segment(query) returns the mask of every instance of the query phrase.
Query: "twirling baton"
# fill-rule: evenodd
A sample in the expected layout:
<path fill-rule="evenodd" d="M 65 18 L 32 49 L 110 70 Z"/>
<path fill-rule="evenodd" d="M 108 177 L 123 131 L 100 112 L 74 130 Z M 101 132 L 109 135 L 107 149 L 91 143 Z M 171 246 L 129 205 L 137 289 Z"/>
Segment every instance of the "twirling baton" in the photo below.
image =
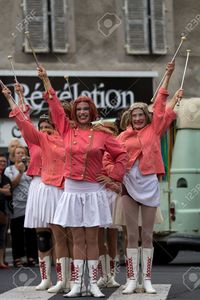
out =
<path fill-rule="evenodd" d="M 40 66 L 39 62 L 38 60 L 34 49 L 32 44 L 30 36 L 29 31 L 27 31 L 26 30 L 25 35 L 28 41 L 29 46 L 31 50 L 36 64 L 39 69 Z M 52 99 L 52 95 L 50 93 L 47 88 L 47 84 L 44 77 L 42 78 L 45 89 L 48 93 L 50 99 Z"/>
<path fill-rule="evenodd" d="M 19 82 L 16 75 L 13 62 L 12 60 L 12 56 L 10 55 L 9 54 L 8 59 L 10 63 L 11 67 L 14 77 L 16 83 L 20 83 Z M 24 107 L 24 103 L 25 105 L 24 100 L 24 98 L 21 92 L 19 92 L 19 97 L 20 103 L 22 107 L 23 109 Z"/>
<path fill-rule="evenodd" d="M 187 54 L 185 64 L 184 70 L 181 83 L 180 89 L 183 89 L 184 80 L 185 80 L 186 71 L 188 63 L 189 57 L 191 50 L 189 49 L 187 49 Z M 180 100 L 178 100 L 177 105 L 178 107 L 180 104 Z"/>
<path fill-rule="evenodd" d="M 10 97 L 10 98 L 14 104 L 18 107 L 22 114 L 25 120 L 29 119 L 27 117 L 21 109 L 19 105 L 17 104 L 11 94 Z M 0 84 L 2 89 L 7 87 L 6 86 L 2 81 L 3 80 L 0 80 Z"/>
<path fill-rule="evenodd" d="M 71 97 L 71 100 L 73 100 L 72 94 L 69 82 L 69 78 L 66 74 L 64 77 L 64 78 L 66 81 L 68 85 L 69 92 Z"/>
<path fill-rule="evenodd" d="M 183 43 L 186 39 L 186 38 L 187 37 L 183 36 L 182 35 L 181 40 L 178 47 L 175 52 L 170 62 L 172 63 L 175 59 Z M 156 96 L 158 91 L 162 84 L 167 74 L 167 71 L 166 71 L 161 80 L 151 100 L 151 102 L 154 102 Z"/>

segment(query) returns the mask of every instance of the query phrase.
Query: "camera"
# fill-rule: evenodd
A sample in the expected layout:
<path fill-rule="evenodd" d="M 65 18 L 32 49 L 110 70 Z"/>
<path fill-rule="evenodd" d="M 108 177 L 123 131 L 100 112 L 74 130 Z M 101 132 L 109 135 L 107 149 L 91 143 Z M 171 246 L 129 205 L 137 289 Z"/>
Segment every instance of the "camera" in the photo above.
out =
<path fill-rule="evenodd" d="M 25 156 L 23 156 L 21 160 L 26 166 L 27 163 L 27 157 Z"/>

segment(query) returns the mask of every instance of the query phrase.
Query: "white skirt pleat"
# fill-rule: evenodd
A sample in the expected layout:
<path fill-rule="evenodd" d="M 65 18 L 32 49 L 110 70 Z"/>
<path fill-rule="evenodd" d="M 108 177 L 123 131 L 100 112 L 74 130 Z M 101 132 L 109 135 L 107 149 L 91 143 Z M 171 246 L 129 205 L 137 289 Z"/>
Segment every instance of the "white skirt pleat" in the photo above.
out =
<path fill-rule="evenodd" d="M 118 196 L 115 202 L 115 208 L 113 216 L 113 224 L 115 225 L 122 226 L 126 226 L 126 221 L 124 212 L 123 201 L 120 194 L 119 196 L 118 194 Z"/>
<path fill-rule="evenodd" d="M 147 206 L 158 207 L 160 204 L 160 193 L 158 179 L 156 174 L 152 174 L 143 176 L 140 171 L 138 166 L 139 162 L 137 160 L 129 172 L 125 174 L 123 181 L 129 195 L 136 201 L 142 204 Z"/>
<path fill-rule="evenodd" d="M 110 210 L 107 192 L 105 188 L 101 184 L 97 183 L 83 181 L 79 181 L 68 179 L 66 179 L 64 191 L 60 200 L 57 207 L 53 223 L 60 225 L 64 227 L 85 227 L 104 226 L 109 226 L 112 222 L 111 212 Z"/>
<path fill-rule="evenodd" d="M 39 210 L 39 214 L 38 218 L 43 222 L 49 223 L 53 223 L 53 221 L 56 209 L 60 198 L 61 198 L 63 191 L 63 190 L 57 187 L 51 185 L 47 185 L 42 182 L 39 187 L 39 191 L 41 199 L 40 203 L 38 203 Z"/>
<path fill-rule="evenodd" d="M 39 192 L 39 186 L 41 182 L 41 177 L 37 176 L 34 176 L 29 187 L 27 202 L 26 207 L 25 216 L 24 227 L 27 228 L 32 228 L 47 227 L 48 225 L 44 222 L 41 221 L 38 216 L 39 216 L 38 208 L 39 208 L 38 204 L 42 199 L 41 200 L 38 190 Z"/>
<path fill-rule="evenodd" d="M 118 195 L 117 193 L 109 189 L 107 189 L 107 196 L 108 200 L 111 213 L 112 219 L 112 224 L 108 227 L 110 228 L 117 229 L 121 229 L 121 226 L 117 225 L 119 224 L 114 224 L 114 223 L 116 208 L 117 201 Z"/>

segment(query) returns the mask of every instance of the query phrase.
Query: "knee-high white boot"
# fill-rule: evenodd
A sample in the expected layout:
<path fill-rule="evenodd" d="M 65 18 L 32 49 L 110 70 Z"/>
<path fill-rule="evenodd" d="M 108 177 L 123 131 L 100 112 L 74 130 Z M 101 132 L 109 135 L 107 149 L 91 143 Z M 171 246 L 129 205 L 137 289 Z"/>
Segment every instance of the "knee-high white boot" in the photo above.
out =
<path fill-rule="evenodd" d="M 100 290 L 97 284 L 97 280 L 98 266 L 98 260 L 88 260 L 87 263 L 88 263 L 89 275 L 90 283 L 89 290 L 90 294 L 94 297 L 101 298 L 106 296 L 100 291 Z"/>
<path fill-rule="evenodd" d="M 50 256 L 47 256 L 43 258 L 44 259 L 39 258 L 39 265 L 41 277 L 42 281 L 41 282 L 35 289 L 39 291 L 48 290 L 46 289 L 50 288 L 51 284 L 50 273 L 51 275 L 51 260 Z"/>
<path fill-rule="evenodd" d="M 126 288 L 121 292 L 124 294 L 129 294 L 134 293 L 135 289 L 136 290 L 138 283 L 139 265 L 139 253 L 138 248 L 127 248 L 127 281 Z"/>
<path fill-rule="evenodd" d="M 100 287 L 106 287 L 107 281 L 107 255 L 102 255 L 99 257 L 98 268 L 98 275 L 100 276 L 98 282 L 97 280 L 97 285 Z"/>
<path fill-rule="evenodd" d="M 74 262 L 72 258 L 70 258 L 69 267 L 69 273 L 70 275 L 69 280 L 69 284 L 70 290 L 71 290 L 74 284 L 75 280 L 75 271 Z"/>
<path fill-rule="evenodd" d="M 67 263 L 69 259 L 70 258 L 64 257 L 61 258 L 56 260 L 56 265 L 57 281 L 56 285 L 49 288 L 48 291 L 50 293 L 56 293 L 66 291 L 67 293 L 67 276 L 68 278 L 67 269 Z M 69 292 L 69 287 L 68 290 Z"/>
<path fill-rule="evenodd" d="M 84 260 L 74 260 L 74 274 L 75 274 L 74 278 L 75 280 L 72 288 L 70 292 L 64 295 L 64 297 L 78 297 L 82 295 L 83 276 L 83 270 Z"/>
<path fill-rule="evenodd" d="M 156 292 L 156 290 L 152 287 L 151 280 L 152 261 L 153 259 L 153 248 L 142 248 L 142 281 L 142 285 L 146 293 L 153 294 L 157 293 Z"/>
<path fill-rule="evenodd" d="M 119 287 L 120 285 L 117 281 L 116 283 L 115 277 L 116 263 L 115 259 L 112 259 L 108 254 L 108 274 L 107 279 L 108 277 L 107 283 L 107 287 Z"/>

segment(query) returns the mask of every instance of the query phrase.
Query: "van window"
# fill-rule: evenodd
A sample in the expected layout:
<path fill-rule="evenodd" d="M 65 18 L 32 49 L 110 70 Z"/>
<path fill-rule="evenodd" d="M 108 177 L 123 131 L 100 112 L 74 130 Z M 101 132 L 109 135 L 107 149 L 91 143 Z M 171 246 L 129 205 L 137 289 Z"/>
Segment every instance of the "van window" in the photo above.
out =
<path fill-rule="evenodd" d="M 181 188 L 179 187 L 183 188 L 187 188 L 188 186 L 187 180 L 184 178 L 179 178 L 177 182 L 177 188 Z"/>

